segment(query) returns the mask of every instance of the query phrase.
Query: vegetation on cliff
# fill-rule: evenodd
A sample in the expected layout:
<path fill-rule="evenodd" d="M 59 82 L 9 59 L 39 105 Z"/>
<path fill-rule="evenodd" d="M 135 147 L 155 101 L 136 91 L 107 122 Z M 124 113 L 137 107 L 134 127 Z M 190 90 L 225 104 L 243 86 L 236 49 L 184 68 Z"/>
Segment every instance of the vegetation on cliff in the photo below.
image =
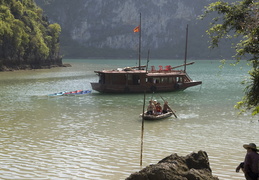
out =
<path fill-rule="evenodd" d="M 254 115 L 259 113 L 259 23 L 258 19 L 259 15 L 259 2 L 251 0 L 243 0 L 233 3 L 229 3 L 222 1 L 218 1 L 207 6 L 204 16 L 212 12 L 217 12 L 218 16 L 213 19 L 210 27 L 207 32 L 211 39 L 211 43 L 212 47 L 217 47 L 221 39 L 237 38 L 235 37 L 242 39 L 237 43 L 233 45 L 236 51 L 235 57 L 239 60 L 242 58 L 248 58 L 252 68 L 249 72 L 250 78 L 247 82 L 247 86 L 245 90 L 245 95 L 242 101 L 238 102 L 236 106 L 237 108 L 241 108 L 243 112 L 247 109 L 252 109 L 252 114 Z"/>
<path fill-rule="evenodd" d="M 9 69 L 39 68 L 46 66 L 48 67 L 52 65 L 62 65 L 62 60 L 59 54 L 59 36 L 61 31 L 61 27 L 57 24 L 50 24 L 45 16 L 43 16 L 43 10 L 38 7 L 33 0 L 0 0 L 0 70 Z"/>

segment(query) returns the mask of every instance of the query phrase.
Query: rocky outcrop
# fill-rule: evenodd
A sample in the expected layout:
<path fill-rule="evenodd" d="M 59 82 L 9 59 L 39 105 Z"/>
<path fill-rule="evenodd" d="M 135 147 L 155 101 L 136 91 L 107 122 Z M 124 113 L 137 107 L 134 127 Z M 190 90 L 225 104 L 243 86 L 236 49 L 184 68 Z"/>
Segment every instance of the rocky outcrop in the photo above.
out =
<path fill-rule="evenodd" d="M 184 157 L 178 156 L 177 154 L 173 154 L 167 157 L 160 161 L 156 164 L 147 166 L 147 167 L 138 172 L 132 174 L 125 180 L 218 180 L 218 178 L 213 176 L 212 173 L 209 163 L 208 154 L 204 151 L 200 151 L 197 153 L 191 153 L 191 154 Z"/>

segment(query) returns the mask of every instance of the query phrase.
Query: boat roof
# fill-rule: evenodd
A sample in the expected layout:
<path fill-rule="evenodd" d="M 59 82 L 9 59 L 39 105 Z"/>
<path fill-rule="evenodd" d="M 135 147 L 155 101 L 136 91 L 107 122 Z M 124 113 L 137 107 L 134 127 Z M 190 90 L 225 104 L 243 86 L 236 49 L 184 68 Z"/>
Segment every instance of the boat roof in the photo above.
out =
<path fill-rule="evenodd" d="M 183 76 L 187 73 L 182 70 L 173 70 L 176 68 L 186 65 L 190 65 L 194 63 L 195 62 L 191 62 L 186 64 L 185 64 L 173 67 L 169 66 L 171 65 L 164 66 L 168 68 L 163 69 L 164 68 L 161 66 L 159 66 L 159 70 L 157 70 L 153 69 L 154 66 L 153 65 L 151 70 L 147 71 L 143 68 L 147 68 L 146 67 L 145 65 L 141 66 L 127 67 L 114 69 L 112 70 L 106 70 L 94 71 L 95 73 L 102 74 L 145 74 L 148 76 L 172 76 L 176 75 L 179 76 Z M 162 70 L 161 68 L 162 67 Z"/>
<path fill-rule="evenodd" d="M 100 73 L 115 74 L 146 74 L 146 71 L 144 70 L 133 70 L 129 71 L 121 70 L 103 70 L 101 71 L 93 71 L 96 73 Z"/>
<path fill-rule="evenodd" d="M 145 76 L 149 77 L 153 77 L 166 76 L 177 76 L 175 75 L 180 76 L 185 76 L 186 74 L 187 73 L 176 71 L 172 71 L 170 72 L 164 72 L 154 73 L 150 72 Z"/>
<path fill-rule="evenodd" d="M 103 70 L 101 71 L 94 71 L 95 73 L 102 74 L 146 74 L 146 76 L 151 77 L 168 76 L 185 76 L 186 74 L 185 72 L 181 71 L 175 71 L 177 70 L 165 72 L 163 71 L 159 72 L 159 71 L 152 72 L 150 71 L 146 72 L 146 70 L 133 70 L 129 71 L 121 70 Z"/>

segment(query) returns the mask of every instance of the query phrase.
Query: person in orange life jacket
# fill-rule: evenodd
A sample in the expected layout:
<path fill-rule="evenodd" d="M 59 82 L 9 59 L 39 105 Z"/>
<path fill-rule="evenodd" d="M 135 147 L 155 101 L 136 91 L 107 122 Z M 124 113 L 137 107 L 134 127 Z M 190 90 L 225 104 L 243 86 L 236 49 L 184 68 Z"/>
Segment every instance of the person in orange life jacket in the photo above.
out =
<path fill-rule="evenodd" d="M 159 102 L 158 102 L 155 107 L 156 107 L 156 114 L 158 115 L 162 114 L 162 108 Z"/>
<path fill-rule="evenodd" d="M 258 150 L 255 144 L 253 143 L 249 143 L 251 144 L 244 144 L 243 147 L 247 150 L 247 154 L 246 154 L 244 162 L 239 164 L 240 165 L 236 168 L 236 172 L 239 172 L 240 169 L 242 169 L 245 175 L 246 180 L 257 180 L 259 176 L 259 154 L 257 152 Z"/>

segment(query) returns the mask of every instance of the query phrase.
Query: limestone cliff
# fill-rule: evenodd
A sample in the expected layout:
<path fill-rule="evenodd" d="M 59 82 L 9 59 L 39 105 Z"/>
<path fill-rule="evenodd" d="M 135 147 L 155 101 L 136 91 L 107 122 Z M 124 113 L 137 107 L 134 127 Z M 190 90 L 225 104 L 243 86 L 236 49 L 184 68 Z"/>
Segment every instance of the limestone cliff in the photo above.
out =
<path fill-rule="evenodd" d="M 202 13 L 203 7 L 212 2 L 212 0 L 129 0 L 125 1 L 119 0 L 79 0 L 75 1 L 67 0 L 47 0 L 47 3 L 41 0 L 36 0 L 36 3 L 42 7 L 45 11 L 50 20 L 61 24 L 62 28 L 61 44 L 63 48 L 63 54 L 72 57 L 104 57 L 108 58 L 113 57 L 125 58 L 136 57 L 138 44 L 138 35 L 133 33 L 133 29 L 139 24 L 139 15 L 142 14 L 142 44 L 143 54 L 144 56 L 149 48 L 151 52 L 151 57 L 164 58 L 183 58 L 185 39 L 185 27 L 189 24 L 189 58 L 206 59 L 221 54 L 223 57 L 229 53 L 217 51 L 217 55 L 210 52 L 208 48 L 207 39 L 203 37 L 206 29 L 208 25 L 208 21 L 201 21 L 196 18 Z"/>

